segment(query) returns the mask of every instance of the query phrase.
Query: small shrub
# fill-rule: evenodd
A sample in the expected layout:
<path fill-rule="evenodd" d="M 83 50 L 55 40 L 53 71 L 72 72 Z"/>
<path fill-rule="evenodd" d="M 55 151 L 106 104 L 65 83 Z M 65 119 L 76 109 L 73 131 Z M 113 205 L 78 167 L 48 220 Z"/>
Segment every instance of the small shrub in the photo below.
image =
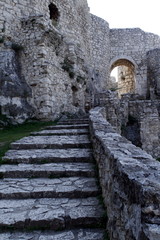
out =
<path fill-rule="evenodd" d="M 104 240 L 109 240 L 110 239 L 107 231 L 106 233 L 105 231 L 104 236 Z"/>

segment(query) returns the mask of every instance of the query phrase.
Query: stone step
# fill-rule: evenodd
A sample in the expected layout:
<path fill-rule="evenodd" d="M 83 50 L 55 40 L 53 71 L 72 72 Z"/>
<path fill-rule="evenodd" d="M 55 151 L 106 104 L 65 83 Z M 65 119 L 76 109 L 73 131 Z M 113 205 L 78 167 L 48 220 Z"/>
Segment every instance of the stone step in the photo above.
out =
<path fill-rule="evenodd" d="M 64 231 L 42 231 L 24 232 L 17 232 L 17 231 L 9 233 L 6 232 L 0 233 L 0 240 L 76 240 L 104 240 L 104 230 L 102 229 L 70 229 L 72 230 Z"/>
<path fill-rule="evenodd" d="M 88 129 L 89 128 L 89 124 L 74 124 L 70 125 L 58 125 L 48 126 L 43 129 L 49 130 L 58 129 L 86 129 L 87 128 Z"/>
<path fill-rule="evenodd" d="M 67 121 L 60 121 L 56 124 L 61 125 L 74 125 L 85 124 L 89 124 L 89 120 L 67 120 L 69 121 L 65 120 Z"/>
<path fill-rule="evenodd" d="M 26 163 L 32 163 L 30 164 L 38 163 L 36 164 L 41 163 L 41 164 L 55 162 L 59 163 L 64 162 L 91 162 L 93 161 L 91 149 L 85 148 L 80 149 L 74 148 L 76 149 L 69 148 L 71 149 L 44 149 L 22 150 L 9 150 L 5 155 L 3 158 L 3 162 L 6 162 L 11 164 Z"/>
<path fill-rule="evenodd" d="M 76 136 L 33 136 L 25 137 L 11 144 L 11 149 L 46 149 L 46 148 L 50 149 L 54 149 L 77 148 L 87 148 L 91 147 L 91 145 L 88 135 L 80 135 Z"/>
<path fill-rule="evenodd" d="M 104 211 L 97 198 L 92 198 L 79 199 L 57 198 L 45 198 L 39 199 L 7 200 L 0 200 L 0 230 L 12 229 L 31 230 L 37 229 L 42 230 L 48 229 L 53 230 L 64 230 L 78 228 L 93 228 L 105 227 L 106 220 L 104 216 Z"/>
<path fill-rule="evenodd" d="M 80 135 L 89 134 L 89 130 L 87 129 L 62 129 L 56 130 L 56 129 L 54 130 L 44 130 L 39 132 L 35 132 L 31 133 L 31 135 L 36 136 L 43 136 L 58 135 Z"/>
<path fill-rule="evenodd" d="M 0 199 L 12 199 L 43 198 L 77 198 L 94 197 L 99 195 L 100 194 L 100 190 L 97 186 L 97 182 L 96 182 L 95 178 L 73 177 L 69 177 L 67 178 L 56 178 L 52 179 L 46 178 L 36 178 L 32 179 L 22 178 L 4 178 L 4 179 L 0 181 Z"/>
<path fill-rule="evenodd" d="M 85 177 L 92 177 L 96 176 L 95 167 L 95 165 L 91 163 L 51 163 L 47 164 L 40 165 L 36 164 L 28 164 L 8 165 L 1 165 L 0 168 L 0 178 L 39 178 L 37 177 L 44 178 L 69 177 L 78 177 L 76 176 Z"/>

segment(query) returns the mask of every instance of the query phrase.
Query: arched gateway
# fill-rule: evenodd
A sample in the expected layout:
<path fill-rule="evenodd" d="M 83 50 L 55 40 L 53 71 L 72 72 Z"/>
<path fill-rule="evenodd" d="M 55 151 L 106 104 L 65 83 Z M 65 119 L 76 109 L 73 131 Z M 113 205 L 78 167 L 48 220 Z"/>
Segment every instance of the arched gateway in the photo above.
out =
<path fill-rule="evenodd" d="M 111 61 L 110 70 L 111 75 L 110 80 L 110 84 L 111 88 L 117 90 L 118 92 L 119 98 L 122 94 L 131 93 L 135 93 L 136 81 L 135 71 L 136 69 L 135 65 L 132 60 L 125 57 L 121 57 L 121 58 L 114 59 Z M 113 69 L 115 73 L 115 68 L 116 70 L 116 76 L 114 72 L 114 78 L 112 75 L 113 71 Z"/>

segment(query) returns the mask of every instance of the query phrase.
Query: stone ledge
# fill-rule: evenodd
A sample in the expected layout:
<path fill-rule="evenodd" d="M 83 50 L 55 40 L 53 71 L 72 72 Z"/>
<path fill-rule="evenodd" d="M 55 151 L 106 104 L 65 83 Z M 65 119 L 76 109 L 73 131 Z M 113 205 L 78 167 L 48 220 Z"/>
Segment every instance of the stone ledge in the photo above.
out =
<path fill-rule="evenodd" d="M 115 240 L 119 239 L 124 240 L 140 240 L 144 239 L 155 240 L 152 236 L 148 239 L 148 233 L 146 234 L 147 231 L 143 231 L 144 225 L 151 224 L 159 225 L 160 223 L 160 167 L 160 163 L 151 157 L 151 156 L 141 149 L 136 147 L 123 137 L 122 137 L 112 129 L 112 126 L 105 120 L 104 116 L 105 114 L 103 108 L 95 108 L 90 113 L 90 126 L 91 138 L 94 150 L 94 156 L 99 166 L 99 172 L 102 189 L 109 220 L 108 223 L 108 228 L 110 232 L 111 240 Z M 158 233 L 158 239 L 160 238 L 160 234 Z"/>

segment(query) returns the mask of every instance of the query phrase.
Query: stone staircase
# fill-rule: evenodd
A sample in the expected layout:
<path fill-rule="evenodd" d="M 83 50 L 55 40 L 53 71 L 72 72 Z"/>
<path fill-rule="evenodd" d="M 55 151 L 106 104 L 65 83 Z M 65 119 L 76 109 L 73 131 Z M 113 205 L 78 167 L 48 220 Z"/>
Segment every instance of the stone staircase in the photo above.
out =
<path fill-rule="evenodd" d="M 51 126 L 40 132 L 36 132 L 31 135 L 11 144 L 12 149 L 7 152 L 4 158 L 8 164 L 0 165 L 0 240 L 103 240 L 105 231 L 105 213 L 99 197 L 101 193 L 100 189 L 97 184 L 95 165 L 92 156 L 91 145 L 88 134 L 88 120 L 71 120 L 67 122 L 62 122 L 55 126 Z"/>

